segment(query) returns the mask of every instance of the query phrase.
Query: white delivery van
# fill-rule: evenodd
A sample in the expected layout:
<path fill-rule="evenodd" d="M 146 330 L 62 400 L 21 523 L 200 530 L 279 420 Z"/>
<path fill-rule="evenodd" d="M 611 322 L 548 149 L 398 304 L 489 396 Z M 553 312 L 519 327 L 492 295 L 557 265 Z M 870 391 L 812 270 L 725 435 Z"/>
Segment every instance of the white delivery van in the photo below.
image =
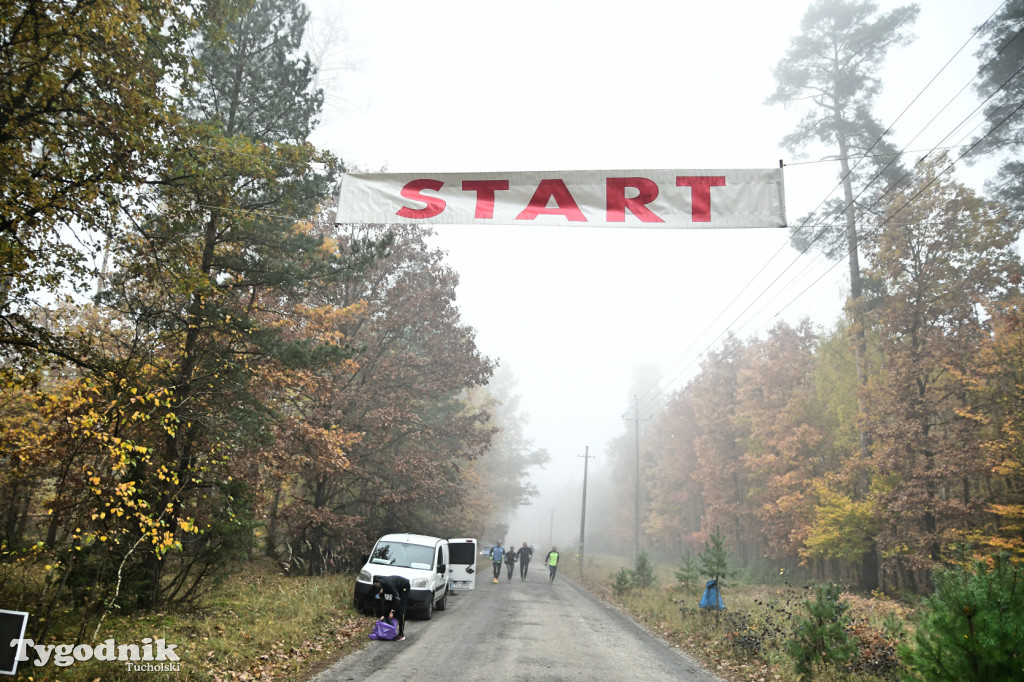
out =
<path fill-rule="evenodd" d="M 477 540 L 473 538 L 448 539 L 449 547 L 450 561 L 449 587 L 453 590 L 472 590 L 475 586 L 477 555 Z"/>
<path fill-rule="evenodd" d="M 446 609 L 450 571 L 449 540 L 416 534 L 391 534 L 380 537 L 357 576 L 354 591 L 354 602 L 357 609 L 380 614 L 380 603 L 372 588 L 373 577 L 400 576 L 407 578 L 411 583 L 408 611 L 417 611 L 427 619 L 431 618 L 434 609 L 442 610 Z"/>

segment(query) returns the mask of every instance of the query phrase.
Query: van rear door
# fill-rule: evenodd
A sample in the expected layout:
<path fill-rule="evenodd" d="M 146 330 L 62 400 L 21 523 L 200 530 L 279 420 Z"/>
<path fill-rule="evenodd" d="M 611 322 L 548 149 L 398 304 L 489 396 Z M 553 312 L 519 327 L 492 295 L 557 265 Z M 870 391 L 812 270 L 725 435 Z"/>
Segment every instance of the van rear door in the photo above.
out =
<path fill-rule="evenodd" d="M 474 589 L 475 585 L 477 554 L 477 540 L 472 538 L 449 539 L 450 570 L 449 574 L 450 588 L 456 590 L 469 590 Z"/>

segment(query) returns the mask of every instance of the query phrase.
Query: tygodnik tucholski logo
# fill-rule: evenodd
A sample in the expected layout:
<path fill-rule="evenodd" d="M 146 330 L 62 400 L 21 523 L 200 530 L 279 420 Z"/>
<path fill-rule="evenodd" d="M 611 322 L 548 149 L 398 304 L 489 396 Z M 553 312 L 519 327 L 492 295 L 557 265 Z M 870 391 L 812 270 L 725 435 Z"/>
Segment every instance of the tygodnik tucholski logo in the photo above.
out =
<path fill-rule="evenodd" d="M 35 654 L 33 664 L 40 668 L 50 662 L 59 667 L 65 667 L 92 659 L 103 661 L 116 661 L 124 664 L 130 672 L 168 671 L 179 672 L 180 668 L 179 658 L 174 650 L 178 644 L 166 644 L 164 639 L 147 638 L 141 639 L 141 644 L 116 644 L 114 639 L 108 639 L 94 647 L 87 644 L 36 645 L 33 639 L 15 639 L 9 644 L 17 649 L 16 657 L 18 661 L 29 661 L 31 652 Z"/>

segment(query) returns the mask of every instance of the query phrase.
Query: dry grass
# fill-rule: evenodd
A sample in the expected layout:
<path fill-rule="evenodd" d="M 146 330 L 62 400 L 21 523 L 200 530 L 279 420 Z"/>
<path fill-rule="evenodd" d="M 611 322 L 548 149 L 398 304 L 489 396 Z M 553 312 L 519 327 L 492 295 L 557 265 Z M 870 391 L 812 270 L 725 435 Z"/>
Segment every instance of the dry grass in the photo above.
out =
<path fill-rule="evenodd" d="M 588 558 L 581 583 L 592 593 L 624 610 L 654 633 L 701 661 L 708 670 L 725 679 L 767 681 L 796 679 L 786 653 L 786 642 L 790 638 L 795 618 L 803 614 L 802 604 L 810 596 L 806 587 L 783 584 L 773 586 L 726 583 L 722 589 L 726 612 L 709 612 L 698 608 L 702 590 L 688 590 L 676 583 L 673 573 L 674 567 L 655 565 L 659 583 L 649 589 L 632 590 L 618 597 L 612 589 L 613 576 L 619 569 L 632 567 L 625 559 L 609 557 Z M 861 662 L 849 671 L 825 671 L 817 680 L 896 680 L 895 641 L 887 636 L 883 624 L 890 613 L 895 611 L 902 622 L 909 616 L 907 607 L 885 598 L 868 598 L 847 594 L 854 634 L 861 640 Z M 570 563 L 574 568 L 571 577 L 580 580 L 579 566 Z"/>
<path fill-rule="evenodd" d="M 269 565 L 246 567 L 217 587 L 197 609 L 187 612 L 155 613 L 108 619 L 97 640 L 112 638 L 118 643 L 140 643 L 145 637 L 162 638 L 169 644 L 177 644 L 180 670 L 173 672 L 133 672 L 124 663 L 96 661 L 78 662 L 60 669 L 51 663 L 40 669 L 28 662 L 19 664 L 19 673 L 32 679 L 69 681 L 161 679 L 188 680 L 298 680 L 366 642 L 373 619 L 359 615 L 351 608 L 353 576 L 286 577 Z M 55 643 L 74 642 L 73 634 L 57 632 L 50 640 Z"/>

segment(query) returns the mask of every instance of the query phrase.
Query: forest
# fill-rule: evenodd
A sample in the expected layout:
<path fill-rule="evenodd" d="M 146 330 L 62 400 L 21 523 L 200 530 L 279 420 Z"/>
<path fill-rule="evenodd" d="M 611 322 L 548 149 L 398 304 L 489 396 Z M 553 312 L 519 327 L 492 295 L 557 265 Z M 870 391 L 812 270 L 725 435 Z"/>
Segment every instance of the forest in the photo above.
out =
<path fill-rule="evenodd" d="M 637 420 L 636 446 L 632 426 L 612 446 L 616 463 L 608 505 L 594 514 L 615 531 L 605 548 L 627 554 L 634 540 L 634 488 L 640 489 L 639 548 L 670 561 L 699 554 L 711 534 L 724 536 L 736 565 L 759 577 L 789 569 L 815 580 L 834 580 L 871 592 L 929 594 L 934 569 L 1006 553 L 1024 556 L 1024 349 L 1020 162 L 1022 87 L 1019 81 L 1024 3 L 1008 2 L 984 28 L 976 88 L 985 101 L 985 128 L 962 148 L 936 149 L 911 161 L 902 157 L 870 110 L 879 85 L 873 76 L 889 48 L 906 42 L 918 9 L 912 5 L 879 14 L 868 4 L 816 3 L 804 15 L 803 30 L 774 71 L 778 87 L 767 103 L 801 107 L 805 116 L 785 143 L 794 150 L 819 144 L 841 161 L 844 196 L 792 225 L 791 246 L 849 264 L 850 293 L 845 308 L 832 327 L 782 323 L 746 340 L 730 333 L 706 353 L 685 388 L 671 393 L 648 388 L 627 416 Z M 999 167 L 984 196 L 956 180 L 955 164 L 998 152 Z"/>
<path fill-rule="evenodd" d="M 408 527 L 443 536 L 500 534 L 511 512 L 536 493 L 527 472 L 549 458 L 525 436 L 513 378 L 480 351 L 454 300 L 458 278 L 420 226 L 334 224 L 333 195 L 345 163 L 308 142 L 324 104 L 313 59 L 301 49 L 308 12 L 299 0 L 174 2 L 0 0 L 0 162 L 5 182 L 0 201 L 0 591 L 5 607 L 33 612 L 33 639 L 45 641 L 52 614 L 70 606 L 80 618 L 80 637 L 112 614 L 193 604 L 233 566 L 266 558 L 288 574 L 314 575 L 350 570 L 375 536 Z M 803 117 L 784 143 L 793 150 L 820 149 L 840 162 L 843 197 L 792 223 L 791 246 L 849 264 L 848 305 L 831 328 L 781 323 L 756 338 L 724 337 L 681 391 L 645 397 L 636 453 L 631 432 L 611 445 L 617 464 L 612 491 L 589 524 L 605 531 L 592 547 L 627 555 L 637 525 L 639 547 L 673 561 L 702 549 L 711 533 L 722 533 L 737 563 L 752 573 L 787 570 L 885 592 L 929 593 L 935 568 L 1001 553 L 1024 556 L 1024 272 L 1018 243 L 1024 204 L 1020 173 L 1024 1 L 1010 0 L 984 28 L 976 89 L 985 102 L 986 124 L 967 145 L 906 158 L 871 112 L 887 50 L 906 42 L 918 9 L 912 5 L 877 14 L 872 4 L 825 0 L 812 5 L 789 51 L 774 71 L 779 86 L 767 103 L 801 109 Z M 998 160 L 999 172 L 982 195 L 956 180 L 955 164 L 987 155 Z M 639 519 L 633 512 L 633 487 L 641 489 Z"/>
<path fill-rule="evenodd" d="M 324 102 L 312 83 L 317 68 L 300 49 L 308 12 L 298 0 L 206 3 L 192 7 L 171 1 L 130 4 L 106 2 L 4 2 L 0 30 L 4 87 L 0 134 L 6 188 L 0 197 L 0 579 L 4 607 L 33 612 L 33 638 L 44 640 L 53 611 L 72 603 L 81 613 L 81 634 L 115 610 L 154 609 L 195 602 L 225 571 L 265 555 L 288 573 L 314 575 L 351 569 L 380 533 L 411 528 L 439 535 L 480 535 L 533 493 L 525 471 L 547 457 L 524 440 L 519 426 L 513 380 L 481 353 L 454 303 L 457 277 L 421 228 L 334 224 L 331 199 L 343 162 L 306 141 Z"/>

